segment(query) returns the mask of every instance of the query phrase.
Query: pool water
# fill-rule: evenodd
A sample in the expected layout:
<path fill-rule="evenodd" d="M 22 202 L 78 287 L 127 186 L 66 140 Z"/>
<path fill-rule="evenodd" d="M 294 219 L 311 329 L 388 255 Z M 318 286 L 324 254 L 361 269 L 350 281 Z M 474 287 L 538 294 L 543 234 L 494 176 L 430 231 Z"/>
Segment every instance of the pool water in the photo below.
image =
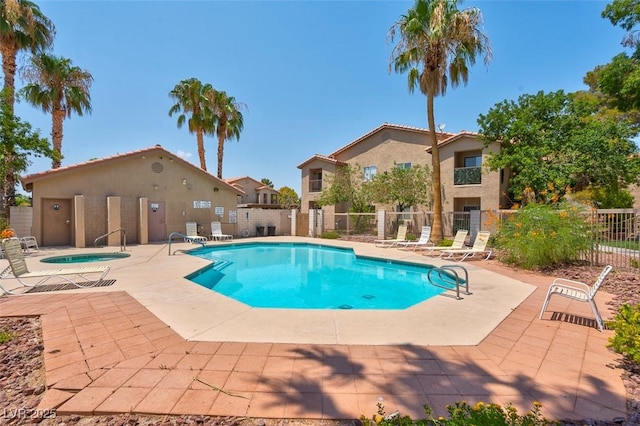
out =
<path fill-rule="evenodd" d="M 252 243 L 230 245 L 193 250 L 190 254 L 210 260 L 213 264 L 186 277 L 200 285 L 253 307 L 270 308 L 316 309 L 405 309 L 441 293 L 443 289 L 430 285 L 428 274 L 432 266 L 389 261 L 370 258 L 356 257 L 352 250 L 305 243 Z"/>
<path fill-rule="evenodd" d="M 129 257 L 131 255 L 127 253 L 90 253 L 86 254 L 80 254 L 57 256 L 41 259 L 41 262 L 46 263 L 62 264 L 75 263 L 81 263 L 98 262 L 107 261 Z"/>

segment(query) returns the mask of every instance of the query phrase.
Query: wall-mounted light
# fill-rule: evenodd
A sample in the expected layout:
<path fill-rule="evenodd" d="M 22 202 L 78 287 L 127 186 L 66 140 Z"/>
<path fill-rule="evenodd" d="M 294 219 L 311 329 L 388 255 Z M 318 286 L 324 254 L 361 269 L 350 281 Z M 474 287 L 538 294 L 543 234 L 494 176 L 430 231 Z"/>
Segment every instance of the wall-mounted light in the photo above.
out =
<path fill-rule="evenodd" d="M 60 205 L 58 203 L 54 203 L 53 206 L 53 210 L 57 210 L 56 211 L 60 209 Z"/>
<path fill-rule="evenodd" d="M 213 187 L 213 191 L 216 192 L 220 191 L 219 190 L 219 188 L 217 187 Z"/>
<path fill-rule="evenodd" d="M 160 187 L 156 184 L 154 184 L 153 187 L 154 191 L 157 191 L 159 188 Z"/>
<path fill-rule="evenodd" d="M 186 186 L 187 185 L 187 181 L 186 178 L 183 178 L 182 181 L 182 185 Z"/>

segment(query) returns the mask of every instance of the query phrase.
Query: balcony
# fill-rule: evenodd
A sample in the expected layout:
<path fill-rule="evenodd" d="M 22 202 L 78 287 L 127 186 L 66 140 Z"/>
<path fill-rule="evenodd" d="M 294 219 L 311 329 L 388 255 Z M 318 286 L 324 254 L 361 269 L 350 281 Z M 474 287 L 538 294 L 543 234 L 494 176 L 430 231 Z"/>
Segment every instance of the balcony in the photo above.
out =
<path fill-rule="evenodd" d="M 462 185 L 481 184 L 481 178 L 482 174 L 481 171 L 481 167 L 464 167 L 460 168 L 454 168 L 454 185 Z"/>
<path fill-rule="evenodd" d="M 321 192 L 322 190 L 322 179 L 313 179 L 309 181 L 309 192 Z"/>

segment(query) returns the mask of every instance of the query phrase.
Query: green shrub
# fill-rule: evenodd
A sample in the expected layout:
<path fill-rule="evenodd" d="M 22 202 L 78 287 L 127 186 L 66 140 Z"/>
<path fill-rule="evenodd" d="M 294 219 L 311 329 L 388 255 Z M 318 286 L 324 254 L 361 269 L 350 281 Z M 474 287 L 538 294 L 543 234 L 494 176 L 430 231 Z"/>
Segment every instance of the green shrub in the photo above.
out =
<path fill-rule="evenodd" d="M 453 240 L 451 239 L 445 239 L 447 238 L 443 239 L 435 246 L 444 247 L 449 247 L 453 245 Z"/>
<path fill-rule="evenodd" d="M 539 204 L 530 204 L 509 215 L 505 220 L 498 224 L 498 231 L 493 242 L 500 258 L 503 262 L 527 269 L 545 268 L 550 266 L 577 263 L 580 259 L 581 253 L 590 249 L 593 243 L 590 228 L 580 210 L 576 207 L 563 204 L 554 206 Z"/>
<path fill-rule="evenodd" d="M 8 342 L 13 339 L 14 335 L 14 334 L 4 329 L 2 330 L 0 330 L 0 344 L 3 344 Z"/>
<path fill-rule="evenodd" d="M 632 306 L 628 304 L 623 304 L 613 319 L 606 324 L 615 331 L 614 337 L 610 338 L 608 346 L 613 348 L 617 352 L 623 355 L 637 364 L 640 364 L 640 305 L 636 305 Z"/>
<path fill-rule="evenodd" d="M 385 426 L 466 426 L 470 425 L 481 426 L 535 426 L 558 425 L 558 422 L 549 420 L 543 417 L 541 413 L 541 403 L 533 402 L 533 408 L 525 414 L 519 414 L 516 408 L 509 404 L 504 407 L 497 404 L 487 404 L 479 402 L 472 406 L 463 400 L 447 406 L 448 417 L 441 416 L 435 419 L 432 409 L 425 404 L 426 419 L 420 420 L 414 420 L 407 416 L 401 416 L 397 413 L 386 415 L 383 405 L 379 402 L 377 413 L 369 419 L 361 415 L 362 426 L 372 426 L 376 425 Z"/>
<path fill-rule="evenodd" d="M 340 234 L 336 231 L 324 231 L 320 236 L 320 238 L 327 239 L 336 239 L 340 238 Z"/>

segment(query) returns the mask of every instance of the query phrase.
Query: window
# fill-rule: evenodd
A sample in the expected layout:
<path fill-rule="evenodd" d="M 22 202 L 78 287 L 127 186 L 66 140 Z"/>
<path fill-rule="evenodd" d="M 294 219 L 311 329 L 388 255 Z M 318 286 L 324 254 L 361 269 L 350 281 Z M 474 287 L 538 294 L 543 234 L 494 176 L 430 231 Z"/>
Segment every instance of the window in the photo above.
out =
<path fill-rule="evenodd" d="M 376 166 L 366 166 L 368 167 L 364 167 L 364 179 L 365 181 L 369 181 L 373 179 L 377 172 L 377 170 Z"/>
<path fill-rule="evenodd" d="M 278 195 L 276 194 L 271 194 L 271 204 L 278 204 Z"/>
<path fill-rule="evenodd" d="M 407 163 L 397 163 L 396 166 L 397 168 L 404 169 L 410 169 L 411 167 L 411 163 L 409 162 L 405 162 Z"/>
<path fill-rule="evenodd" d="M 309 177 L 309 192 L 322 192 L 322 169 L 311 169 Z"/>
<path fill-rule="evenodd" d="M 464 166 L 462 167 L 480 167 L 482 163 L 482 158 L 479 154 L 474 156 L 470 156 L 464 157 Z"/>

